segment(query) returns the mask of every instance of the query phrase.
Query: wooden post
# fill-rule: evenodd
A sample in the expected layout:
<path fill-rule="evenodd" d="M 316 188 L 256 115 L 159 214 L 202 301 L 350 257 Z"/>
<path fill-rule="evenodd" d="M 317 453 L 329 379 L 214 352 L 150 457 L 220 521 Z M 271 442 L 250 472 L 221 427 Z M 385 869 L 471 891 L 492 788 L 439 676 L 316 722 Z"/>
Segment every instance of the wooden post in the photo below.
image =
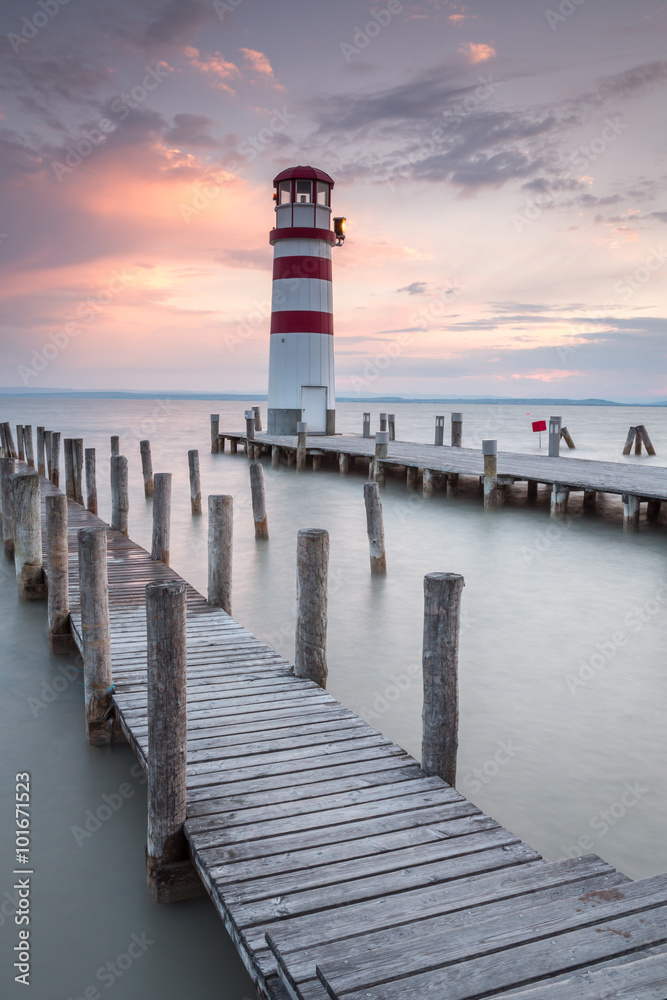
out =
<path fill-rule="evenodd" d="M 294 672 L 295 676 L 310 679 L 325 689 L 328 671 L 326 657 L 327 617 L 327 587 L 329 552 L 329 533 L 322 529 L 303 529 L 298 532 L 297 547 L 297 607 L 296 640 Z"/>
<path fill-rule="evenodd" d="M 183 581 L 149 583 L 146 588 L 147 654 L 148 780 L 147 884 L 153 900 L 162 903 L 173 902 L 201 894 L 202 886 L 191 862 L 184 830 L 186 815 L 187 720 L 187 645 L 186 636 L 187 590 Z"/>
<path fill-rule="evenodd" d="M 637 425 L 636 429 L 638 437 L 645 447 L 648 455 L 656 456 L 655 450 L 647 431 L 644 425 Z"/>
<path fill-rule="evenodd" d="M 569 496 L 569 487 L 556 483 L 552 485 L 550 516 L 555 520 L 566 515 Z"/>
<path fill-rule="evenodd" d="M 111 456 L 120 456 L 119 440 L 119 436 L 113 435 L 110 439 Z"/>
<path fill-rule="evenodd" d="M 659 520 L 661 508 L 661 501 L 658 499 L 649 499 L 647 505 L 647 521 L 650 523 L 655 523 Z"/>
<path fill-rule="evenodd" d="M 463 415 L 461 412 L 452 412 L 451 417 L 451 447 L 462 447 L 462 437 Z"/>
<path fill-rule="evenodd" d="M 260 432 L 262 431 L 262 427 L 260 406 L 253 406 L 252 408 L 254 419 L 254 427 L 255 431 Z"/>
<path fill-rule="evenodd" d="M 23 425 L 17 423 L 16 427 L 17 449 L 17 457 L 20 462 L 25 462 L 24 438 L 23 434 L 24 430 Z"/>
<path fill-rule="evenodd" d="M 296 458 L 297 452 L 295 448 L 289 448 L 285 450 L 287 466 L 290 467 L 296 465 Z"/>
<path fill-rule="evenodd" d="M 107 529 L 103 527 L 79 528 L 78 535 L 79 578 L 84 670 L 85 718 L 87 740 L 90 745 L 100 746 L 111 743 L 113 738 L 112 672 L 108 596 L 107 557 Z"/>
<path fill-rule="evenodd" d="M 623 531 L 627 533 L 637 533 L 639 530 L 640 506 L 640 499 L 638 496 L 623 494 Z"/>
<path fill-rule="evenodd" d="M 86 507 L 88 511 L 94 514 L 98 513 L 97 485 L 96 480 L 96 454 L 94 448 L 89 448 L 85 450 L 85 468 L 86 490 Z"/>
<path fill-rule="evenodd" d="M 461 575 L 450 573 L 431 573 L 424 578 L 424 622 L 422 659 L 424 694 L 422 720 L 423 728 L 422 751 L 422 768 L 428 775 L 438 775 L 451 786 L 455 787 L 458 744 L 458 665 L 461 598 L 465 580 Z"/>
<path fill-rule="evenodd" d="M 406 487 L 408 492 L 416 492 L 418 487 L 418 468 L 413 466 L 407 466 L 406 471 Z"/>
<path fill-rule="evenodd" d="M 339 453 L 338 457 L 339 471 L 340 475 L 348 475 L 350 470 L 349 469 L 349 460 L 350 456 L 345 453 Z"/>
<path fill-rule="evenodd" d="M 363 415 L 363 438 L 371 438 L 371 416 L 370 412 L 366 413 L 366 411 Z"/>
<path fill-rule="evenodd" d="M 635 438 L 635 444 L 634 451 L 635 455 L 641 455 L 642 442 L 641 437 L 637 431 Z"/>
<path fill-rule="evenodd" d="M 252 505 L 256 539 L 265 540 L 269 537 L 264 485 L 263 470 L 261 463 L 253 462 L 249 467 L 250 475 Z"/>
<path fill-rule="evenodd" d="M 623 450 L 623 455 L 630 455 L 632 447 L 637 435 L 637 430 L 636 426 L 630 426 Z"/>
<path fill-rule="evenodd" d="M 170 557 L 170 529 L 172 473 L 159 473 L 154 475 L 153 520 L 151 558 L 169 565 Z"/>
<path fill-rule="evenodd" d="M 36 432 L 37 469 L 40 476 L 46 476 L 45 453 L 45 428 L 38 425 Z"/>
<path fill-rule="evenodd" d="M 434 493 L 434 489 L 433 474 L 432 470 L 423 467 L 422 472 L 422 493 L 423 497 L 428 498 L 432 497 Z"/>
<path fill-rule="evenodd" d="M 14 546 L 14 560 L 19 598 L 24 601 L 41 600 L 46 597 L 46 589 L 42 559 L 42 545 L 40 483 L 38 474 L 32 471 L 16 473 L 9 476 L 10 509 L 13 516 Z"/>
<path fill-rule="evenodd" d="M 52 478 L 52 431 L 46 429 L 44 432 L 44 443 L 46 467 L 46 476 L 50 481 Z"/>
<path fill-rule="evenodd" d="M 2 504 L 2 526 L 4 557 L 9 560 L 14 560 L 14 522 L 9 479 L 15 472 L 15 458 L 7 456 L 0 459 L 0 492 Z"/>
<path fill-rule="evenodd" d="M 280 447 L 274 444 L 271 449 L 271 464 L 273 468 L 279 468 L 281 460 L 280 455 Z"/>
<path fill-rule="evenodd" d="M 142 440 L 140 443 L 140 451 L 145 497 L 152 497 L 154 492 L 154 484 L 153 471 L 150 440 Z"/>
<path fill-rule="evenodd" d="M 4 423 L 0 423 L 0 449 L 1 453 L 0 457 L 11 457 L 9 446 L 7 439 L 6 439 Z"/>
<path fill-rule="evenodd" d="M 252 409 L 245 411 L 246 433 L 246 452 L 249 457 L 253 457 L 252 454 L 255 427 L 254 416 Z"/>
<path fill-rule="evenodd" d="M 68 652 L 75 646 L 70 627 L 70 619 L 68 585 L 69 581 L 68 566 L 68 512 L 67 497 L 60 493 L 45 496 L 46 518 L 46 541 L 48 588 L 48 634 L 50 651 L 57 654 Z"/>
<path fill-rule="evenodd" d="M 201 488 L 199 458 L 199 454 L 198 450 L 189 450 L 188 455 L 189 477 L 190 487 L 191 509 L 192 514 L 202 514 Z"/>
<path fill-rule="evenodd" d="M 14 441 L 10 423 L 6 421 L 3 425 L 3 432 L 6 445 L 6 449 L 10 452 L 6 457 L 18 458 L 18 453 Z"/>
<path fill-rule="evenodd" d="M 82 506 L 84 505 L 84 501 L 82 483 L 82 479 L 84 471 L 84 452 L 83 439 L 73 439 L 72 447 L 73 451 L 74 494 L 74 500 Z"/>
<path fill-rule="evenodd" d="M 33 446 L 32 425 L 24 425 L 23 430 L 23 435 L 26 461 L 29 467 L 35 469 L 35 464 Z"/>
<path fill-rule="evenodd" d="M 210 414 L 211 440 L 211 454 L 219 454 L 219 414 Z"/>
<path fill-rule="evenodd" d="M 484 458 L 484 481 L 483 485 L 484 495 L 484 508 L 488 510 L 496 508 L 498 499 L 497 492 L 497 440 L 482 440 L 482 450 Z"/>
<path fill-rule="evenodd" d="M 51 435 L 51 480 L 54 486 L 59 487 L 60 481 L 60 445 L 61 433 L 54 431 Z"/>
<path fill-rule="evenodd" d="M 395 441 L 395 414 L 388 414 L 388 423 L 389 441 Z"/>
<path fill-rule="evenodd" d="M 561 427 L 561 437 L 565 440 L 567 445 L 570 450 L 575 449 L 575 445 L 573 440 L 569 432 L 567 427 Z"/>
<path fill-rule="evenodd" d="M 364 486 L 364 497 L 366 510 L 367 530 L 369 542 L 370 563 L 372 575 L 385 575 L 387 571 L 382 508 L 379 491 L 379 485 L 375 482 L 366 482 Z"/>
<path fill-rule="evenodd" d="M 233 500 L 232 496 L 214 495 L 208 498 L 209 523 L 208 528 L 208 603 L 223 608 L 230 616 L 232 612 L 232 566 L 233 544 Z"/>
<path fill-rule="evenodd" d="M 238 450 L 238 438 L 230 438 L 230 453 L 236 454 Z"/>
<path fill-rule="evenodd" d="M 435 436 L 434 443 L 436 446 L 440 446 L 444 445 L 444 426 L 445 420 L 444 416 L 435 416 Z"/>
<path fill-rule="evenodd" d="M 129 505 L 128 482 L 128 464 L 126 456 L 112 455 L 110 460 L 111 478 L 111 495 L 112 507 L 111 528 L 128 536 L 128 517 Z"/>
<path fill-rule="evenodd" d="M 73 453 L 73 439 L 66 437 L 63 441 L 65 474 L 65 493 L 67 498 L 74 499 L 74 476 Z"/>
<path fill-rule="evenodd" d="M 527 485 L 527 501 L 530 505 L 537 501 L 538 493 L 538 485 L 537 481 L 532 480 L 528 480 Z"/>
<path fill-rule="evenodd" d="M 459 473 L 449 473 L 447 476 L 446 491 L 448 497 L 453 497 L 458 495 L 459 489 Z"/>
<path fill-rule="evenodd" d="M 380 413 L 380 432 L 384 432 L 387 431 L 387 413 Z"/>
<path fill-rule="evenodd" d="M 583 507 L 585 511 L 595 510 L 597 503 L 597 492 L 593 490 L 585 490 L 583 500 Z"/>
<path fill-rule="evenodd" d="M 307 422 L 297 422 L 297 440 L 296 463 L 296 472 L 302 472 L 306 469 L 307 447 Z"/>
<path fill-rule="evenodd" d="M 389 436 L 387 430 L 377 432 L 375 438 L 375 453 L 373 467 L 372 478 L 380 486 L 384 486 L 386 482 L 386 469 L 384 465 L 384 461 L 387 457 L 388 453 L 388 442 Z"/>

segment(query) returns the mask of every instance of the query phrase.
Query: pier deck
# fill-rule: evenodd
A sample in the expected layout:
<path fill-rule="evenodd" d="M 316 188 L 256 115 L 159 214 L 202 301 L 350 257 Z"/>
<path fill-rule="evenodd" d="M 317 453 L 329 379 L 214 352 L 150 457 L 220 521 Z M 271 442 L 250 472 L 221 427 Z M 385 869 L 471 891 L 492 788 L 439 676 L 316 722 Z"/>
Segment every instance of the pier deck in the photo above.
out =
<path fill-rule="evenodd" d="M 294 677 L 287 661 L 188 586 L 188 842 L 201 879 L 259 990 L 271 998 L 372 1000 L 493 997 L 555 1000 L 624 997 L 659 1000 L 667 997 L 667 875 L 634 883 L 595 856 L 549 863 L 437 777 L 428 777 L 409 755 L 313 683 Z M 121 533 L 108 529 L 108 566 L 115 709 L 127 739 L 145 768 L 147 748 L 145 585 L 179 576 Z M 69 500 L 70 593 L 73 634 L 81 649 L 76 530 L 105 522 Z M 56 487 L 42 478 L 42 501 Z"/>

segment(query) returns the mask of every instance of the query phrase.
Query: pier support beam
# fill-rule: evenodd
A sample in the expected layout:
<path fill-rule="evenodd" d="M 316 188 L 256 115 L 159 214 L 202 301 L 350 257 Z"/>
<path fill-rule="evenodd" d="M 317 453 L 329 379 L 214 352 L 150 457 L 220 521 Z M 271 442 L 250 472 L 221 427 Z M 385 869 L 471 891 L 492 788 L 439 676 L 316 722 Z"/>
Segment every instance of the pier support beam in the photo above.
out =
<path fill-rule="evenodd" d="M 326 654 L 328 600 L 327 588 L 329 553 L 329 533 L 322 529 L 303 529 L 298 532 L 297 547 L 297 616 L 294 673 L 298 677 L 310 679 L 325 689 L 328 673 Z"/>
<path fill-rule="evenodd" d="M 271 449 L 271 464 L 273 468 L 279 468 L 281 463 L 281 450 L 279 446 L 273 445 Z"/>
<path fill-rule="evenodd" d="M 153 519 L 151 558 L 169 565 L 170 555 L 170 529 L 172 473 L 157 473 L 154 478 Z"/>
<path fill-rule="evenodd" d="M 120 445 L 119 436 L 115 435 L 110 437 L 110 452 L 111 456 L 120 456 Z"/>
<path fill-rule="evenodd" d="M 371 478 L 381 487 L 384 487 L 386 480 L 386 469 L 384 465 L 384 461 L 387 457 L 388 453 L 388 442 L 389 436 L 387 431 L 378 431 L 375 437 L 375 451 L 372 474 Z"/>
<path fill-rule="evenodd" d="M 15 473 L 9 476 L 9 503 L 13 518 L 14 544 L 14 560 L 19 598 L 24 601 L 41 600 L 47 597 L 42 558 L 42 545 L 40 483 L 38 473 L 32 472 Z"/>
<path fill-rule="evenodd" d="M 35 469 L 35 464 L 33 446 L 32 425 L 24 425 L 23 432 L 25 455 L 26 462 L 31 469 Z"/>
<path fill-rule="evenodd" d="M 229 496 L 211 495 L 208 499 L 209 522 L 208 529 L 208 600 L 209 604 L 223 608 L 230 616 L 232 612 L 232 562 L 233 540 L 233 498 Z"/>
<path fill-rule="evenodd" d="M 187 590 L 184 581 L 150 583 L 146 588 L 147 640 L 148 778 L 148 826 L 146 856 L 148 888 L 154 901 L 162 903 L 172 902 L 203 894 L 203 888 L 190 859 L 184 828 L 186 813 L 187 717 L 186 688 L 186 630 Z"/>
<path fill-rule="evenodd" d="M 252 409 L 254 420 L 254 427 L 255 431 L 262 433 L 262 426 L 260 406 L 253 406 Z"/>
<path fill-rule="evenodd" d="M 151 450 L 151 445 L 149 440 L 142 440 L 140 443 L 140 453 L 144 486 L 145 497 L 148 498 L 152 497 L 154 492 L 154 480 Z"/>
<path fill-rule="evenodd" d="M 15 459 L 8 456 L 0 459 L 0 493 L 2 509 L 2 529 L 4 557 L 9 560 L 14 560 L 14 522 L 9 478 L 15 473 Z"/>
<path fill-rule="evenodd" d="M 51 445 L 50 449 L 51 453 L 51 480 L 54 486 L 59 487 L 60 483 L 60 447 L 61 433 L 53 431 L 51 435 Z"/>
<path fill-rule="evenodd" d="M 569 497 L 569 487 L 555 482 L 552 486 L 550 512 L 550 517 L 556 519 L 566 516 Z"/>
<path fill-rule="evenodd" d="M 585 511 L 593 511 L 596 509 L 597 501 L 597 492 L 593 490 L 584 490 L 583 507 Z"/>
<path fill-rule="evenodd" d="M 406 487 L 408 492 L 411 493 L 417 492 L 418 486 L 418 468 L 413 466 L 407 466 L 406 471 Z"/>
<path fill-rule="evenodd" d="M 253 462 L 250 466 L 250 475 L 251 493 L 253 516 L 255 531 L 255 539 L 260 540 L 265 540 L 269 538 L 268 523 L 266 507 L 263 468 L 260 462 Z"/>
<path fill-rule="evenodd" d="M 71 651 L 75 646 L 70 626 L 69 597 L 68 586 L 69 582 L 68 565 L 68 514 L 67 497 L 61 493 L 45 497 L 46 521 L 46 541 L 48 588 L 48 626 L 49 648 L 52 653 L 59 654 Z"/>
<path fill-rule="evenodd" d="M 110 462 L 111 490 L 112 511 L 111 524 L 112 529 L 117 530 L 127 537 L 128 533 L 129 494 L 128 489 L 128 464 L 126 456 L 112 455 Z"/>
<path fill-rule="evenodd" d="M 424 578 L 424 623 L 422 660 L 424 692 L 423 711 L 422 768 L 428 775 L 438 775 L 451 786 L 455 787 L 458 746 L 458 664 L 461 598 L 464 582 L 464 577 L 451 573 L 432 573 Z"/>
<path fill-rule="evenodd" d="M 650 523 L 655 523 L 659 520 L 661 508 L 661 500 L 652 499 L 647 501 L 647 521 Z"/>
<path fill-rule="evenodd" d="M 424 498 L 432 497 L 434 493 L 434 487 L 433 474 L 432 470 L 424 468 L 422 471 L 422 494 Z"/>
<path fill-rule="evenodd" d="M 344 453 L 339 453 L 338 457 L 339 471 L 340 475 L 348 475 L 350 470 L 349 467 L 349 455 Z"/>
<path fill-rule="evenodd" d="M 251 460 L 254 456 L 254 443 L 255 424 L 254 415 L 252 409 L 250 409 L 245 411 L 246 435 L 246 454 Z"/>
<path fill-rule="evenodd" d="M 482 440 L 482 449 L 484 460 L 484 478 L 483 483 L 484 505 L 484 510 L 491 510 L 496 508 L 498 504 L 497 465 L 497 440 Z"/>
<path fill-rule="evenodd" d="M 93 514 L 98 514 L 97 482 L 96 481 L 96 455 L 94 447 L 86 449 L 84 458 L 85 464 L 86 498 L 86 509 Z"/>
<path fill-rule="evenodd" d="M 296 463 L 296 471 L 299 473 L 304 471 L 306 467 L 307 445 L 307 422 L 297 422 L 297 440 Z"/>
<path fill-rule="evenodd" d="M 107 529 L 103 527 L 78 529 L 79 579 L 84 669 L 85 717 L 88 744 L 98 746 L 113 742 L 113 730 L 112 677 L 108 593 L 107 560 Z"/>
<path fill-rule="evenodd" d="M 639 530 L 640 506 L 640 497 L 626 494 L 623 497 L 623 531 L 627 533 L 637 533 Z"/>
<path fill-rule="evenodd" d="M 459 489 L 459 473 L 449 473 L 447 477 L 446 490 L 448 497 L 453 497 L 458 495 Z"/>
<path fill-rule="evenodd" d="M 191 510 L 192 514 L 202 514 L 201 486 L 199 458 L 199 454 L 198 450 L 189 450 L 188 453 L 189 478 L 190 486 Z"/>
<path fill-rule="evenodd" d="M 234 438 L 230 438 L 230 454 L 237 454 L 238 450 L 238 439 Z"/>
<path fill-rule="evenodd" d="M 219 421 L 220 419 L 219 414 L 210 414 L 210 428 L 211 450 L 211 454 L 219 454 Z"/>
<path fill-rule="evenodd" d="M 374 482 L 364 483 L 364 497 L 366 510 L 367 530 L 369 545 L 371 575 L 386 575 L 387 571 L 382 508 L 378 483 Z"/>
<path fill-rule="evenodd" d="M 462 443 L 463 414 L 459 412 L 453 412 L 451 415 L 451 447 L 461 447 Z"/>
<path fill-rule="evenodd" d="M 40 476 L 46 476 L 45 453 L 45 428 L 39 425 L 36 430 L 36 453 L 37 469 Z"/>
<path fill-rule="evenodd" d="M 527 485 L 527 501 L 530 505 L 536 503 L 538 496 L 538 482 L 533 480 L 528 480 Z"/>

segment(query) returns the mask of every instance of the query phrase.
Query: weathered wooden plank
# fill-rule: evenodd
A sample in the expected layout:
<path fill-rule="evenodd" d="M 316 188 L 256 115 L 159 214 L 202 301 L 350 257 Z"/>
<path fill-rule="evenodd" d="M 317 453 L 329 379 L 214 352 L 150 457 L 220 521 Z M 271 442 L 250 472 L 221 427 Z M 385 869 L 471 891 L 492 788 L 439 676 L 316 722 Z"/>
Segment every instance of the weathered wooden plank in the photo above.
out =
<path fill-rule="evenodd" d="M 603 969 L 581 972 L 570 978 L 556 983 L 549 983 L 519 992 L 503 993 L 503 1000 L 663 1000 L 667 994 L 667 950 L 659 954 L 643 958 L 638 956 L 636 961 L 629 961 L 622 965 L 608 966 Z"/>

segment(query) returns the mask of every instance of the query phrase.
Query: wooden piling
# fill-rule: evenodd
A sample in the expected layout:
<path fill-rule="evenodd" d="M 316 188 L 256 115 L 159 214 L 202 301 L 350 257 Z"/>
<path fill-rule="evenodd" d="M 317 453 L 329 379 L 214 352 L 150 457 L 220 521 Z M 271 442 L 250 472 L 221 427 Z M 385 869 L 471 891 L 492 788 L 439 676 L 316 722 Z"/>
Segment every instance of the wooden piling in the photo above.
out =
<path fill-rule="evenodd" d="M 255 429 L 254 415 L 252 409 L 250 409 L 245 411 L 246 435 L 246 453 L 250 459 L 253 457 L 252 453 Z"/>
<path fill-rule="evenodd" d="M 188 456 L 189 478 L 190 487 L 191 509 L 192 514 L 202 514 L 201 486 L 199 458 L 199 454 L 198 450 L 188 450 Z"/>
<path fill-rule="evenodd" d="M 263 469 L 261 463 L 254 462 L 249 466 L 253 515 L 255 531 L 255 538 L 261 540 L 265 540 L 269 538 L 267 513 L 266 508 Z"/>
<path fill-rule="evenodd" d="M 636 439 L 637 435 L 637 430 L 636 426 L 630 426 L 626 440 L 623 449 L 623 455 L 629 455 L 631 452 L 632 446 Z"/>
<path fill-rule="evenodd" d="M 103 527 L 79 528 L 78 536 L 79 580 L 84 671 L 85 718 L 87 740 L 90 745 L 99 746 L 111 743 L 113 739 L 112 671 L 108 595 L 107 556 L 107 529 Z"/>
<path fill-rule="evenodd" d="M 115 435 L 110 437 L 110 453 L 112 457 L 120 455 L 119 436 Z"/>
<path fill-rule="evenodd" d="M 40 476 L 46 476 L 45 451 L 45 428 L 41 426 L 38 426 L 36 432 L 36 451 L 37 469 Z"/>
<path fill-rule="evenodd" d="M 328 671 L 326 657 L 327 619 L 327 587 L 329 552 L 329 533 L 322 529 L 303 529 L 298 532 L 297 547 L 297 616 L 294 672 L 297 677 L 308 678 L 325 689 Z"/>
<path fill-rule="evenodd" d="M 154 482 L 152 460 L 150 440 L 142 440 L 140 443 L 140 453 L 144 486 L 145 497 L 148 498 L 152 497 L 154 492 Z"/>
<path fill-rule="evenodd" d="M 296 472 L 302 472 L 306 469 L 307 447 L 307 422 L 297 422 L 297 440 L 296 463 Z"/>
<path fill-rule="evenodd" d="M 447 476 L 446 491 L 448 497 L 453 497 L 458 495 L 459 489 L 459 473 L 449 473 Z"/>
<path fill-rule="evenodd" d="M 46 463 L 46 476 L 50 481 L 52 478 L 52 431 L 45 429 L 44 436 L 45 459 Z"/>
<path fill-rule="evenodd" d="M 219 421 L 220 419 L 219 414 L 210 414 L 211 436 L 211 454 L 219 454 Z"/>
<path fill-rule="evenodd" d="M 169 565 L 170 557 L 170 529 L 172 473 L 159 473 L 154 476 L 153 514 L 151 558 Z"/>
<path fill-rule="evenodd" d="M 487 510 L 495 509 L 498 502 L 497 479 L 497 440 L 482 440 L 482 450 L 484 458 L 484 479 L 483 483 L 484 499 L 484 508 Z"/>
<path fill-rule="evenodd" d="M 445 420 L 444 416 L 435 416 L 435 431 L 434 444 L 437 446 L 444 446 L 444 428 Z"/>
<path fill-rule="evenodd" d="M 112 455 L 110 460 L 111 482 L 111 500 L 112 506 L 111 527 L 127 536 L 128 532 L 129 497 L 128 486 L 128 464 L 126 456 Z"/>
<path fill-rule="evenodd" d="M 583 505 L 584 510 L 588 511 L 595 510 L 597 503 L 597 492 L 590 490 L 584 490 Z"/>
<path fill-rule="evenodd" d="M 378 482 L 366 482 L 364 486 L 364 492 L 371 571 L 371 575 L 385 575 L 387 571 L 382 508 Z"/>
<path fill-rule="evenodd" d="M 638 437 L 645 447 L 648 455 L 655 456 L 656 454 L 655 449 L 644 425 L 637 425 L 636 430 Z"/>
<path fill-rule="evenodd" d="M 60 481 L 60 445 L 61 433 L 53 431 L 51 435 L 51 481 L 55 487 L 59 487 Z"/>
<path fill-rule="evenodd" d="M 17 457 L 20 462 L 25 462 L 24 437 L 24 429 L 22 424 L 16 424 L 16 439 Z"/>
<path fill-rule="evenodd" d="M 46 597 L 46 589 L 42 557 L 42 544 L 40 482 L 38 474 L 32 471 L 15 473 L 9 476 L 9 503 L 13 518 L 14 546 L 14 561 L 19 599 L 24 601 L 41 600 Z"/>
<path fill-rule="evenodd" d="M 271 464 L 273 468 L 279 468 L 281 463 L 281 451 L 279 446 L 273 445 L 271 449 Z"/>
<path fill-rule="evenodd" d="M 422 475 L 422 493 L 423 497 L 428 498 L 432 497 L 434 493 L 434 489 L 433 474 L 432 470 L 425 468 L 421 469 Z"/>
<path fill-rule="evenodd" d="M 233 500 L 232 496 L 214 495 L 208 498 L 209 523 L 208 528 L 208 603 L 220 607 L 231 615 L 232 611 L 232 566 L 233 544 Z"/>
<path fill-rule="evenodd" d="M 461 412 L 452 412 L 451 417 L 451 447 L 462 447 L 462 437 L 463 415 Z"/>
<path fill-rule="evenodd" d="M 566 516 L 569 497 L 569 487 L 555 482 L 552 486 L 550 510 L 550 515 L 554 520 Z"/>
<path fill-rule="evenodd" d="M 230 453 L 237 454 L 238 448 L 238 439 L 234 438 L 230 438 Z"/>
<path fill-rule="evenodd" d="M 4 423 L 0 423 L 0 457 L 11 457 L 10 451 L 9 444 L 6 438 Z"/>
<path fill-rule="evenodd" d="M 350 456 L 345 453 L 339 453 L 338 455 L 339 473 L 342 475 L 348 475 L 350 471 L 349 464 Z"/>
<path fill-rule="evenodd" d="M 74 484 L 74 500 L 82 506 L 84 505 L 83 487 L 82 482 L 84 471 L 84 444 L 83 439 L 73 439 L 73 462 Z"/>
<path fill-rule="evenodd" d="M 408 492 L 416 492 L 418 488 L 418 468 L 413 466 L 407 466 L 406 471 L 406 487 Z"/>
<path fill-rule="evenodd" d="M 97 514 L 98 510 L 97 488 L 96 475 L 96 454 L 94 448 L 87 448 L 84 456 L 85 466 L 86 494 L 86 509 L 92 513 Z"/>
<path fill-rule="evenodd" d="M 254 429 L 258 432 L 262 432 L 262 426 L 260 406 L 253 406 L 252 408 L 254 419 Z"/>
<path fill-rule="evenodd" d="M 148 583 L 146 591 L 147 650 L 148 782 L 148 826 L 146 855 L 148 888 L 154 901 L 162 903 L 172 902 L 201 894 L 202 888 L 189 856 L 188 846 L 184 831 L 186 812 L 187 726 L 187 645 L 186 636 L 187 588 L 183 581 Z"/>
<path fill-rule="evenodd" d="M 65 477 L 65 494 L 67 498 L 74 499 L 74 475 L 73 452 L 73 439 L 69 438 L 65 438 L 63 442 Z"/>
<path fill-rule="evenodd" d="M 14 520 L 12 506 L 12 500 L 10 488 L 10 477 L 16 473 L 14 457 L 7 456 L 0 459 L 0 493 L 2 505 L 2 528 L 4 557 L 9 560 L 14 560 Z"/>
<path fill-rule="evenodd" d="M 561 436 L 565 441 L 569 449 L 572 450 L 576 447 L 567 427 L 561 427 Z"/>
<path fill-rule="evenodd" d="M 388 441 L 389 437 L 388 432 L 385 430 L 376 433 L 375 440 L 375 452 L 373 464 L 372 479 L 382 488 L 386 482 L 386 469 L 384 462 L 388 455 Z"/>
<path fill-rule="evenodd" d="M 640 508 L 640 497 L 624 493 L 623 498 L 623 531 L 627 533 L 637 533 L 639 530 Z"/>
<path fill-rule="evenodd" d="M 11 457 L 18 460 L 18 455 L 13 436 L 10 422 L 3 422 L 3 435 L 5 442 L 5 449 L 9 451 L 9 454 L 5 457 Z"/>
<path fill-rule="evenodd" d="M 25 458 L 27 463 L 30 468 L 35 468 L 35 462 L 33 444 L 32 425 L 24 425 L 23 430 L 23 434 L 25 453 Z"/>
<path fill-rule="evenodd" d="M 533 480 L 528 480 L 527 485 L 527 501 L 529 504 L 533 504 L 537 501 L 538 493 L 538 482 Z"/>
<path fill-rule="evenodd" d="M 395 414 L 388 414 L 388 423 L 389 441 L 395 441 Z"/>
<path fill-rule="evenodd" d="M 363 438 L 371 438 L 371 416 L 370 412 L 363 412 L 362 434 Z"/>
<path fill-rule="evenodd" d="M 455 787 L 458 746 L 458 666 L 461 598 L 465 580 L 461 575 L 450 573 L 431 573 L 424 578 L 424 621 L 422 661 L 424 694 L 423 709 L 422 768 L 428 775 L 438 775 L 451 786 Z"/>
<path fill-rule="evenodd" d="M 647 521 L 650 523 L 655 523 L 659 520 L 661 509 L 661 501 L 657 499 L 650 499 L 647 503 Z"/>
<path fill-rule="evenodd" d="M 69 585 L 68 562 L 69 558 L 68 545 L 68 512 L 67 497 L 60 493 L 45 496 L 46 528 L 46 543 L 48 586 L 48 635 L 50 652 L 57 654 L 68 652 L 76 646 L 71 632 L 68 585 Z"/>

